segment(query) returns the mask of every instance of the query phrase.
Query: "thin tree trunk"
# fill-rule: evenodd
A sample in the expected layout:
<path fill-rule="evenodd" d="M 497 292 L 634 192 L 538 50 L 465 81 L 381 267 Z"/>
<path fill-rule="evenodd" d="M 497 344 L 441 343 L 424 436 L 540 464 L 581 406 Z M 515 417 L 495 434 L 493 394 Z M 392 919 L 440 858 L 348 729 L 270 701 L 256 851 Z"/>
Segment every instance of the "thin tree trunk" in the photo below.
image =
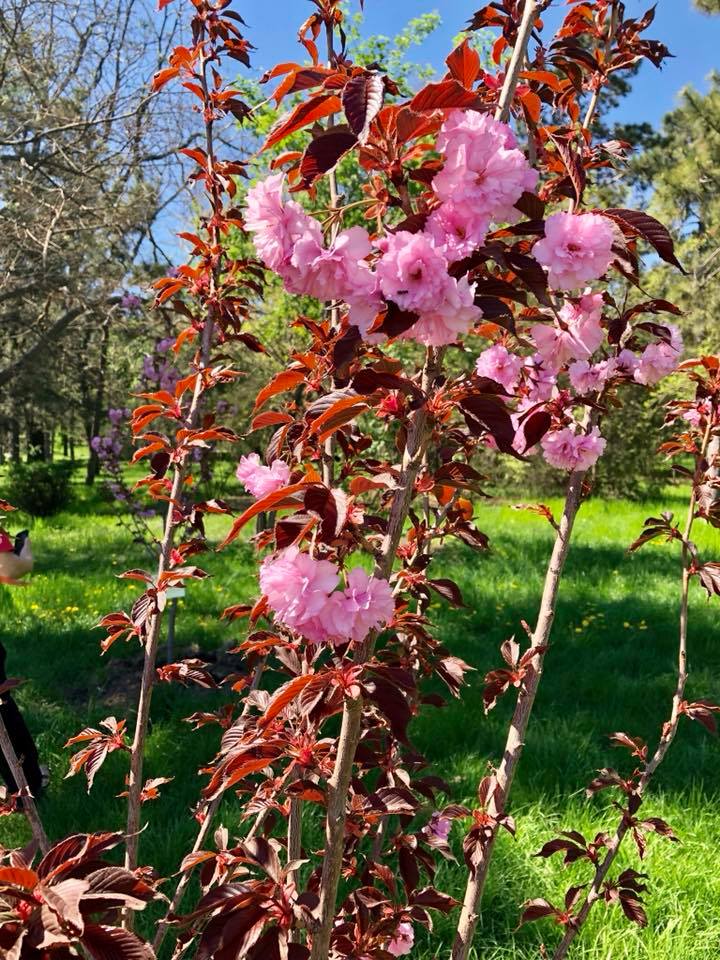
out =
<path fill-rule="evenodd" d="M 325 835 L 325 848 L 320 893 L 320 921 L 313 931 L 311 960 L 328 960 L 344 849 L 347 798 L 357 746 L 360 738 L 363 703 L 359 698 L 345 700 L 340 734 L 334 768 L 327 789 L 328 796 Z M 432 423 L 424 405 L 414 413 L 410 426 L 402 466 L 402 470 L 392 505 L 387 532 L 383 541 L 380 557 L 374 571 L 375 576 L 388 580 L 392 570 L 396 553 L 413 494 L 415 482 L 432 432 Z M 428 397 L 441 365 L 442 352 L 429 349 L 427 355 L 422 378 L 422 390 Z M 361 647 L 355 660 L 359 664 L 365 663 L 373 654 L 377 634 L 371 633 Z"/>
<path fill-rule="evenodd" d="M 708 475 L 712 480 L 716 481 L 720 480 L 720 436 L 713 436 L 709 442 L 707 452 L 709 464 Z M 720 486 L 713 486 L 711 489 L 711 494 L 714 501 L 720 500 Z"/>
<path fill-rule="evenodd" d="M 127 821 L 125 867 L 133 871 L 138 866 L 138 846 L 140 827 L 142 782 L 145 746 L 154 681 L 162 615 L 159 611 L 154 614 L 148 630 L 135 729 L 131 750 L 131 761 L 128 782 L 128 816 Z M 214 331 L 214 323 L 207 318 L 203 332 L 200 366 L 188 415 L 189 429 L 196 429 L 199 420 L 203 378 L 201 372 L 209 363 Z M 157 580 L 167 570 L 174 543 L 175 528 L 172 509 L 168 509 L 157 572 Z M 180 500 L 186 472 L 185 466 L 178 465 L 175 470 L 170 497 L 170 504 Z M 129 925 L 132 914 L 128 913 L 125 923 Z"/>
<path fill-rule="evenodd" d="M 696 490 L 694 485 L 691 496 L 683 535 L 681 596 L 680 602 L 677 682 L 672 702 L 670 718 L 664 726 L 659 743 L 651 759 L 647 762 L 636 791 L 638 797 L 642 798 L 655 772 L 664 759 L 675 738 L 678 728 L 687 680 L 687 653 L 690 570 L 692 560 L 687 544 L 690 539 L 695 518 Z M 553 960 L 564 960 L 575 938 L 579 935 L 595 902 L 601 898 L 603 884 L 615 860 L 630 826 L 629 818 L 623 816 L 609 845 L 603 861 L 597 866 L 593 880 L 582 904 L 572 923 L 567 925 L 564 935 L 553 956 Z M 700 455 L 701 461 L 709 447 L 709 437 L 711 426 L 710 417 Z"/>
<path fill-rule="evenodd" d="M 532 638 L 532 647 L 535 651 L 532 668 L 520 688 L 501 763 L 496 776 L 496 787 L 489 811 L 492 816 L 502 815 L 524 745 L 527 728 L 542 674 L 545 654 L 553 623 L 560 581 L 569 549 L 572 531 L 581 500 L 584 472 L 576 472 L 570 475 L 562 518 L 559 523 L 553 548 L 546 574 L 538 619 Z M 467 960 L 479 917 L 478 911 L 485 885 L 498 831 L 496 826 L 491 837 L 482 849 L 480 860 L 473 875 L 469 877 L 452 952 L 452 960 Z"/>
<path fill-rule="evenodd" d="M 147 735 L 162 617 L 161 611 L 157 610 L 153 616 L 148 629 L 136 724 L 131 751 L 131 760 L 128 784 L 128 807 L 125 866 L 132 871 L 138 866 L 138 845 L 140 828 L 144 754 Z M 190 430 L 195 430 L 200 422 L 205 370 L 210 363 L 215 331 L 215 324 L 210 306 L 217 294 L 217 285 L 221 264 L 218 258 L 209 274 L 206 308 L 196 380 L 187 417 L 187 425 Z M 168 568 L 174 544 L 176 529 L 172 509 L 168 509 L 156 575 L 158 580 Z M 214 177 L 215 152 L 213 131 L 214 117 L 212 110 L 205 109 L 204 113 L 205 123 L 205 141 L 208 175 Z M 170 504 L 180 500 L 188 468 L 186 461 L 176 464 L 170 496 Z M 201 59 L 200 80 L 206 108 L 211 104 L 207 73 L 209 58 L 203 55 Z M 222 209 L 222 201 L 216 182 L 211 189 L 211 207 L 214 215 Z M 210 225 L 208 229 L 211 244 L 219 243 L 219 227 Z M 133 914 L 128 910 L 125 917 L 126 929 L 132 928 Z"/>
<path fill-rule="evenodd" d="M 507 123 L 510 116 L 512 102 L 519 79 L 519 75 L 522 70 L 529 41 L 535 19 L 538 13 L 539 0 L 525 0 L 522 17 L 515 46 L 506 70 L 504 83 L 495 113 L 495 118 Z"/>

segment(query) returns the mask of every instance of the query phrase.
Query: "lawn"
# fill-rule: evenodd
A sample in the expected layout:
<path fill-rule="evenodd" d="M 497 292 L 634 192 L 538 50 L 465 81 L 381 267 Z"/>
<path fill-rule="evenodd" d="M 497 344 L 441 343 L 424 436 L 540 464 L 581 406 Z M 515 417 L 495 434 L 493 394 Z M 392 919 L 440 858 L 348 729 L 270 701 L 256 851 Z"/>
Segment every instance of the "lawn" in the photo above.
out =
<path fill-rule="evenodd" d="M 547 665 L 512 799 L 512 811 L 518 822 L 518 838 L 501 837 L 476 940 L 475 957 L 487 960 L 536 958 L 540 941 L 554 944 L 558 930 L 545 921 L 513 933 L 523 899 L 540 896 L 559 899 L 566 886 L 588 879 L 581 864 L 564 870 L 557 858 L 542 860 L 531 857 L 558 829 L 578 829 L 589 835 L 615 825 L 607 793 L 587 802 L 583 789 L 599 766 L 615 765 L 629 771 L 629 756 L 608 746 L 607 733 L 617 730 L 654 739 L 667 713 L 674 682 L 680 561 L 673 547 L 652 545 L 635 555 L 625 553 L 645 517 L 665 507 L 682 511 L 680 493 L 671 493 L 663 504 L 592 500 L 582 508 L 564 580 Z M 28 678 L 18 697 L 51 770 L 51 784 L 39 807 L 51 837 L 124 825 L 123 757 L 112 755 L 100 773 L 90 800 L 81 777 L 67 779 L 66 738 L 109 715 L 128 716 L 139 673 L 138 649 L 120 644 L 100 658 L 95 623 L 104 612 L 128 606 L 137 588 L 114 575 L 148 561 L 96 496 L 81 489 L 73 509 L 31 527 L 37 568 L 26 590 L 0 588 L 0 638 L 9 651 L 8 673 Z M 438 600 L 432 611 L 445 644 L 477 669 L 462 700 L 422 715 L 411 729 L 413 740 L 452 787 L 454 801 L 470 801 L 487 763 L 498 759 L 512 702 L 511 694 L 486 718 L 481 708 L 480 681 L 485 671 L 501 664 L 497 646 L 512 633 L 522 637 L 521 619 L 534 620 L 553 531 L 542 519 L 491 500 L 477 507 L 477 523 L 491 537 L 492 551 L 482 556 L 460 546 L 446 548 L 443 573 L 459 582 L 467 607 L 454 611 Z M 697 724 L 686 722 L 645 807 L 647 814 L 666 817 L 683 842 L 677 845 L 652 837 L 643 870 L 649 874 L 647 930 L 630 927 L 617 908 L 597 907 L 574 956 L 588 960 L 708 960 L 720 955 L 720 876 L 715 868 L 720 837 L 720 745 Z M 175 777 L 158 801 L 143 808 L 151 821 L 141 840 L 141 862 L 152 862 L 166 875 L 172 872 L 195 832 L 190 812 L 202 783 L 195 770 L 216 752 L 217 727 L 193 733 L 181 718 L 222 701 L 215 693 L 164 685 L 156 689 L 146 775 Z M 178 612 L 177 646 L 201 652 L 234 645 L 242 637 L 242 621 L 228 627 L 217 619 L 225 606 L 250 599 L 256 590 L 250 545 L 241 542 L 204 563 L 214 577 L 191 587 Z M 718 601 L 711 605 L 693 584 L 690 635 L 690 698 L 720 698 Z M 0 820 L 0 843 L 7 847 L 28 839 L 25 822 L 17 816 Z M 451 866 L 441 868 L 438 885 L 461 897 L 463 871 Z M 720 559 L 720 536 L 704 529 L 696 538 L 709 559 Z M 232 829 L 238 814 L 232 798 L 226 798 L 221 820 Z M 414 956 L 427 960 L 439 954 L 420 936 Z M 450 941 L 452 920 L 439 918 L 440 929 Z M 628 847 L 621 864 L 638 866 L 635 854 Z M 219 538 L 227 523 L 213 522 L 209 535 Z"/>

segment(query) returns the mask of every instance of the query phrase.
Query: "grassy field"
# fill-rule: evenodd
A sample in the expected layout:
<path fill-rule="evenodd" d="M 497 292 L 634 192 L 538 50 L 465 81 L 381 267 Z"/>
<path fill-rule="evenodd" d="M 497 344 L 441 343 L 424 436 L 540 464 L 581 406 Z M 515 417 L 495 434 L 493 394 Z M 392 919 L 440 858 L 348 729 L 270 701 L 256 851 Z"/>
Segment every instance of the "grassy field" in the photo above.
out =
<path fill-rule="evenodd" d="M 542 861 L 531 856 L 558 829 L 577 828 L 590 835 L 615 823 L 607 794 L 586 802 L 584 788 L 598 767 L 614 765 L 629 771 L 627 753 L 610 748 L 605 734 L 618 729 L 654 739 L 667 712 L 674 684 L 679 561 L 674 548 L 652 545 L 633 557 L 624 552 L 646 516 L 662 508 L 683 510 L 672 494 L 662 505 L 592 501 L 582 508 L 564 582 L 546 671 L 511 802 L 518 824 L 518 840 L 503 836 L 499 844 L 474 951 L 478 960 L 537 958 L 540 941 L 553 945 L 558 931 L 547 921 L 514 932 L 521 902 L 529 897 L 559 898 L 566 887 L 587 878 L 581 865 L 564 870 L 557 858 Z M 68 767 L 63 741 L 86 725 L 130 712 L 140 672 L 137 647 L 118 645 L 101 659 L 94 625 L 103 612 L 128 606 L 137 588 L 113 575 L 147 561 L 104 505 L 81 489 L 73 509 L 31 528 L 37 567 L 27 590 L 0 588 L 0 638 L 9 651 L 8 673 L 29 679 L 18 696 L 53 777 L 40 809 L 50 835 L 121 827 L 124 822 L 123 780 L 126 758 L 110 756 L 88 800 L 83 778 L 63 779 Z M 441 711 L 430 710 L 413 724 L 412 736 L 436 772 L 451 782 L 454 801 L 469 801 L 488 760 L 497 761 L 512 703 L 511 695 L 485 718 L 478 689 L 483 672 L 501 664 L 497 646 L 535 616 L 552 532 L 543 520 L 493 501 L 478 507 L 478 526 L 491 536 L 492 552 L 481 556 L 459 546 L 447 549 L 444 574 L 460 582 L 467 608 L 457 611 L 437 602 L 433 610 L 440 634 L 449 647 L 479 670 L 462 700 Z M 720 956 L 720 877 L 716 867 L 720 836 L 720 746 L 697 724 L 685 723 L 645 809 L 667 819 L 682 839 L 681 845 L 651 838 L 644 868 L 649 875 L 647 931 L 631 928 L 616 908 L 597 907 L 574 956 L 588 960 L 708 960 Z M 161 684 L 154 699 L 147 776 L 174 776 L 159 801 L 144 808 L 151 821 L 141 841 L 141 857 L 169 875 L 195 833 L 190 813 L 201 782 L 195 770 L 216 751 L 217 727 L 193 733 L 181 718 L 219 702 L 216 694 Z M 192 587 L 178 614 L 177 645 L 202 652 L 236 644 L 243 627 L 221 625 L 216 618 L 226 605 L 247 600 L 256 590 L 249 545 L 242 543 L 204 563 L 215 577 Z M 707 604 L 699 588 L 693 585 L 690 637 L 690 697 L 720 698 L 720 605 Z M 11 847 L 28 837 L 24 820 L 12 816 L 0 821 L 0 843 Z M 461 896 L 462 870 L 442 867 L 438 886 Z M 709 559 L 720 559 L 720 539 L 714 531 L 700 531 L 697 539 Z M 413 955 L 424 960 L 444 954 L 421 936 Z M 231 829 L 238 815 L 228 797 L 221 818 Z M 452 921 L 439 918 L 439 929 L 449 943 Z M 621 864 L 637 866 L 636 857 L 628 848 Z M 213 523 L 209 532 L 218 538 L 226 524 Z"/>

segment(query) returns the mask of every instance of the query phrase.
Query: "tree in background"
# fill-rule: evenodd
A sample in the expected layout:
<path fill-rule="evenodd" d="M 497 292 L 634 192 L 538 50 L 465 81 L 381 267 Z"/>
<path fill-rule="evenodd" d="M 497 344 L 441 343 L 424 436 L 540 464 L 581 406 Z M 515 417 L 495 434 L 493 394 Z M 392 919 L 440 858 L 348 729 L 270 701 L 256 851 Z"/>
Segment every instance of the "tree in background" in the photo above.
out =
<path fill-rule="evenodd" d="M 20 454 L 20 434 L 24 431 L 30 456 L 45 457 L 49 453 L 51 429 L 58 423 L 65 434 L 81 430 L 87 440 L 96 433 L 108 396 L 108 376 L 115 350 L 115 335 L 137 336 L 126 322 L 141 306 L 137 297 L 124 297 L 126 288 L 150 280 L 156 261 L 168 262 L 155 231 L 159 213 L 174 201 L 182 187 L 174 148 L 185 136 L 172 112 L 173 101 L 148 92 L 146 79 L 168 55 L 178 15 L 169 11 L 157 19 L 151 0 L 9 0 L 0 11 L 0 223 L 3 241 L 0 251 L 0 323 L 5 337 L 0 372 L 0 434 L 5 434 L 5 448 L 17 459 Z"/>
<path fill-rule="evenodd" d="M 648 287 L 654 295 L 676 301 L 685 313 L 680 322 L 693 349 L 716 349 L 720 343 L 717 320 L 720 303 L 720 151 L 720 74 L 714 73 L 710 78 L 708 93 L 703 94 L 690 87 L 683 90 L 680 105 L 664 117 L 656 143 L 640 155 L 631 168 L 636 185 L 647 193 L 649 210 L 671 224 L 678 239 L 678 256 L 687 273 L 669 278 L 659 270 L 652 271 L 648 278 Z"/>
<path fill-rule="evenodd" d="M 720 13 L 720 0 L 694 0 L 694 4 L 702 13 L 715 14 Z"/>

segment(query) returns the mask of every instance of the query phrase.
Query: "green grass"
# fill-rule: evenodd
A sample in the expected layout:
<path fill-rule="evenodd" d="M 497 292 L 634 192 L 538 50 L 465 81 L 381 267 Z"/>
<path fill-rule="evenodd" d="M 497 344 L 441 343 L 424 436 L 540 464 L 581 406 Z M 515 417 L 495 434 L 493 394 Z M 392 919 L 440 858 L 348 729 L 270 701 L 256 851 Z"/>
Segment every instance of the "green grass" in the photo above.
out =
<path fill-rule="evenodd" d="M 580 864 L 565 871 L 557 858 L 542 861 L 531 856 L 558 829 L 576 828 L 590 835 L 615 825 L 607 794 L 586 802 L 583 789 L 599 766 L 616 765 L 629 772 L 628 754 L 610 748 L 606 734 L 617 729 L 655 740 L 674 689 L 679 560 L 674 547 L 651 545 L 632 557 L 624 551 L 646 516 L 663 508 L 684 509 L 673 493 L 662 505 L 591 501 L 582 508 L 561 592 L 552 645 L 510 806 L 518 824 L 518 840 L 503 836 L 497 849 L 474 950 L 477 960 L 529 960 L 538 956 L 538 943 L 554 944 L 558 930 L 546 921 L 514 932 L 522 900 L 541 895 L 558 901 L 566 887 L 588 878 Z M 65 779 L 68 752 L 61 746 L 69 736 L 111 714 L 126 716 L 139 678 L 138 648 L 119 644 L 101 658 L 94 624 L 102 613 L 128 606 L 138 587 L 114 578 L 119 571 L 148 562 L 94 495 L 82 491 L 73 509 L 32 526 L 36 570 L 26 590 L 0 588 L 0 638 L 9 651 L 9 673 L 29 680 L 17 695 L 52 773 L 51 788 L 39 805 L 50 836 L 123 826 L 125 757 L 110 756 L 89 799 L 82 778 Z M 431 610 L 444 643 L 477 669 L 463 698 L 441 711 L 430 708 L 412 724 L 411 735 L 436 772 L 451 784 L 453 801 L 469 802 L 488 761 L 498 761 L 513 698 L 509 694 L 487 718 L 481 708 L 480 685 L 483 672 L 501 664 L 497 646 L 511 634 L 523 638 L 521 619 L 534 620 L 553 533 L 543 519 L 490 502 L 478 507 L 477 525 L 491 536 L 492 552 L 484 556 L 455 545 L 444 553 L 443 574 L 459 581 L 467 607 L 458 612 L 437 601 Z M 644 869 L 649 875 L 647 930 L 631 928 L 617 909 L 597 906 L 573 956 L 587 960 L 708 960 L 720 956 L 720 877 L 715 866 L 720 836 L 720 746 L 697 724 L 687 723 L 657 777 L 644 810 L 667 819 L 682 839 L 681 845 L 651 837 Z M 217 727 L 193 733 L 181 718 L 223 702 L 218 694 L 160 684 L 155 693 L 146 776 L 175 776 L 158 801 L 143 808 L 151 823 L 141 840 L 141 858 L 169 876 L 195 834 L 190 813 L 202 782 L 195 771 L 216 752 Z M 242 543 L 204 562 L 213 579 L 191 586 L 179 612 L 177 644 L 202 651 L 238 642 L 243 622 L 227 627 L 216 619 L 226 605 L 250 599 L 256 589 L 250 546 Z M 718 608 L 693 584 L 690 636 L 690 697 L 720 699 Z M 0 820 L 0 843 L 10 847 L 28 838 L 23 818 Z M 443 865 L 437 885 L 461 896 L 463 870 Z M 720 536 L 701 529 L 696 538 L 709 559 L 720 559 Z M 415 956 L 424 960 L 447 953 L 420 934 Z M 221 818 L 231 829 L 237 821 L 237 802 L 227 797 Z M 438 918 L 436 930 L 449 943 L 452 919 Z M 226 523 L 213 520 L 209 534 L 218 539 Z M 639 866 L 628 846 L 620 864 Z"/>

